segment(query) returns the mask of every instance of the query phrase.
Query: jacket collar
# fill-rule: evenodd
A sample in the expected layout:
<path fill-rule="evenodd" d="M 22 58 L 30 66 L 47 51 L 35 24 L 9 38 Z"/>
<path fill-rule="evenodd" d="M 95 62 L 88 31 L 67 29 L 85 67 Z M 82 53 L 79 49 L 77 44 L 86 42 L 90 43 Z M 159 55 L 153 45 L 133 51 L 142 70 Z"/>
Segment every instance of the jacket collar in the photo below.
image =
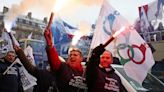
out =
<path fill-rule="evenodd" d="M 99 64 L 100 69 L 101 69 L 107 72 L 114 72 L 115 71 L 110 65 L 108 68 L 104 68 L 103 66 Z"/>

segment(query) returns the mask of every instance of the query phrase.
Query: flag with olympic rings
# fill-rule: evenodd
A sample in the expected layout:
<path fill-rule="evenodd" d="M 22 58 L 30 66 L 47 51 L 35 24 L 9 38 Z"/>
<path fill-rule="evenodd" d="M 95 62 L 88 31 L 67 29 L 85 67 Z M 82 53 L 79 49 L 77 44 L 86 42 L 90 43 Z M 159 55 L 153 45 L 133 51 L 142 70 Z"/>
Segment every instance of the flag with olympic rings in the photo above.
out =
<path fill-rule="evenodd" d="M 115 40 L 109 44 L 106 48 L 108 50 L 112 52 L 113 56 L 118 57 L 120 61 L 120 63 L 124 66 L 124 70 L 128 76 L 136 81 L 142 85 L 143 80 L 145 79 L 149 70 L 154 64 L 154 59 L 150 48 L 147 44 L 137 32 L 128 22 L 124 17 L 120 15 L 120 13 L 113 8 L 106 0 L 104 0 L 104 2 L 102 5 L 102 6 L 98 20 L 96 26 L 96 30 L 95 28 L 94 34 L 91 45 L 91 50 L 100 44 L 104 44 L 110 37 L 116 31 L 117 31 L 123 27 L 126 27 L 126 29 L 120 34 L 116 37 L 115 36 Z"/>

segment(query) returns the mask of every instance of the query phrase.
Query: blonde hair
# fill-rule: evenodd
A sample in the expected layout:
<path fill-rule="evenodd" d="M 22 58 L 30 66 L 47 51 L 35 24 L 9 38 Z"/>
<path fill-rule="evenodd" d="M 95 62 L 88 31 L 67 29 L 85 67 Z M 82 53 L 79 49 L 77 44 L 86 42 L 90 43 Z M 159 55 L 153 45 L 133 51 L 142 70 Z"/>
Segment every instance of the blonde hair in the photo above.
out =
<path fill-rule="evenodd" d="M 9 51 L 8 51 L 5 56 L 6 56 L 10 53 L 13 53 L 16 57 L 15 51 L 11 51 L 13 50 Z"/>
<path fill-rule="evenodd" d="M 83 56 L 82 53 L 82 52 L 79 48 L 75 47 L 71 47 L 73 48 L 69 48 L 68 54 L 70 54 L 70 52 L 75 51 L 79 52 L 81 56 Z"/>

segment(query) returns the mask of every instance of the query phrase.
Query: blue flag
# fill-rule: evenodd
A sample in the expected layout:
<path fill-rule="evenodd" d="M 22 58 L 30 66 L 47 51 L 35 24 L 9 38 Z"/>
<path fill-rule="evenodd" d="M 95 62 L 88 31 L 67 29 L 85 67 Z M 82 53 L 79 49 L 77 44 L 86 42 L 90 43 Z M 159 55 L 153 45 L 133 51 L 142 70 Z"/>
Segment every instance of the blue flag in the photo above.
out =
<path fill-rule="evenodd" d="M 64 21 L 60 19 L 56 19 L 53 24 L 51 28 L 52 28 L 52 32 L 54 40 L 54 43 L 58 52 L 58 54 L 64 57 L 67 56 L 69 47 L 72 40 L 73 34 L 74 32 L 78 30 L 78 28 L 72 26 Z"/>

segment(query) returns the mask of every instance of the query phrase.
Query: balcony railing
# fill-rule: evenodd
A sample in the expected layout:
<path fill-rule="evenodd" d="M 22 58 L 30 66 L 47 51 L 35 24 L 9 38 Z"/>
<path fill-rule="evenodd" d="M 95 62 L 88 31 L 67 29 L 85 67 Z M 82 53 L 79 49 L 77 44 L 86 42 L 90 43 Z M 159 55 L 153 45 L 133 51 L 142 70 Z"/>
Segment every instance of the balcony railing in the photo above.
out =
<path fill-rule="evenodd" d="M 142 39 L 149 41 L 147 42 L 158 41 L 164 40 L 164 28 L 163 30 L 159 30 L 161 31 L 157 30 L 153 32 L 142 33 L 138 33 L 144 38 Z"/>

